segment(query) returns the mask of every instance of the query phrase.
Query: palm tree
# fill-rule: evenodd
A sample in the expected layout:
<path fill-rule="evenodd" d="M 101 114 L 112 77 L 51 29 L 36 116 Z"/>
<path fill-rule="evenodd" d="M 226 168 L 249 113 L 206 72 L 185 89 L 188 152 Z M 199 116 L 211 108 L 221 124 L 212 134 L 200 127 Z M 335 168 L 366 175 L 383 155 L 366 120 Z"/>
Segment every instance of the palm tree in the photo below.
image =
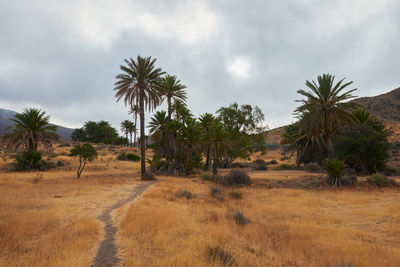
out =
<path fill-rule="evenodd" d="M 44 111 L 39 110 L 41 109 L 29 108 L 31 109 L 25 109 L 23 113 L 16 114 L 14 118 L 9 119 L 15 123 L 6 129 L 13 129 L 13 132 L 5 136 L 8 141 L 7 149 L 15 151 L 17 149 L 22 145 L 28 152 L 36 152 L 39 143 L 43 144 L 46 149 L 51 150 L 53 141 L 59 141 L 60 137 L 57 133 L 58 127 L 49 123 L 50 119 L 50 116 L 46 116 Z"/>
<path fill-rule="evenodd" d="M 120 127 L 122 133 L 126 135 L 124 136 L 128 139 L 129 130 L 129 126 L 131 122 L 128 120 L 123 120 L 125 121 L 121 122 Z"/>
<path fill-rule="evenodd" d="M 130 120 L 128 126 L 128 130 L 130 137 L 130 146 L 133 147 L 133 140 L 132 136 L 134 132 L 136 135 L 136 125 L 131 121 Z"/>
<path fill-rule="evenodd" d="M 160 104 L 160 95 L 157 89 L 160 83 L 161 77 L 166 72 L 162 72 L 161 68 L 156 68 L 155 65 L 156 59 L 151 59 L 151 57 L 142 57 L 138 56 L 136 61 L 132 59 L 128 60 L 124 59 L 127 66 L 121 65 L 120 69 L 124 72 L 116 76 L 117 81 L 114 85 L 115 96 L 119 102 L 123 97 L 125 105 L 132 107 L 136 104 L 139 105 L 140 111 L 140 136 L 141 140 L 145 140 L 145 119 L 144 115 L 145 110 L 151 111 Z M 141 142 L 141 177 L 144 181 L 146 177 L 145 154 L 145 142 Z"/>
<path fill-rule="evenodd" d="M 137 139 L 136 140 L 137 126 L 137 116 L 140 112 L 140 110 L 139 106 L 135 104 L 136 105 L 133 105 L 130 109 L 129 114 L 133 114 L 134 118 L 134 147 L 136 147 L 136 143 Z"/>
<path fill-rule="evenodd" d="M 187 98 L 186 93 L 184 90 L 187 86 L 181 84 L 180 80 L 178 80 L 176 76 L 166 75 L 164 79 L 162 81 L 160 85 L 159 89 L 162 95 L 167 99 L 168 109 L 168 119 L 171 120 L 172 110 L 172 100 L 177 101 L 179 101 L 183 103 L 185 102 Z"/>
<path fill-rule="evenodd" d="M 148 127 L 150 128 L 149 132 L 151 133 L 154 138 L 154 140 L 160 140 L 161 150 L 162 155 L 164 156 L 168 146 L 168 138 L 167 133 L 169 120 L 168 119 L 165 111 L 157 111 L 151 119 L 151 120 Z"/>
<path fill-rule="evenodd" d="M 205 171 L 209 168 L 210 162 L 211 143 L 210 142 L 209 134 L 208 134 L 211 128 L 215 122 L 215 118 L 212 114 L 208 113 L 204 113 L 206 114 L 201 115 L 199 119 L 199 124 L 202 130 L 203 142 L 203 143 L 206 147 L 206 160 L 204 168 Z"/>
<path fill-rule="evenodd" d="M 199 151 L 199 147 L 201 135 L 201 130 L 198 124 L 195 119 L 189 118 L 184 124 L 179 134 L 179 139 L 178 137 L 179 142 L 182 146 L 184 152 L 185 168 L 186 175 L 189 175 L 191 169 L 190 164 L 194 155 Z"/>
<path fill-rule="evenodd" d="M 332 141 L 334 136 L 343 130 L 344 126 L 354 124 L 352 113 L 353 110 L 357 109 L 358 105 L 350 102 L 344 102 L 356 96 L 350 94 L 357 89 L 353 89 L 343 93 L 344 89 L 354 82 L 343 83 L 344 78 L 334 85 L 334 78 L 336 77 L 329 74 L 323 74 L 322 76 L 318 76 L 318 83 L 306 81 L 306 85 L 311 91 L 300 90 L 296 91 L 300 94 L 306 97 L 306 99 L 298 100 L 296 101 L 303 104 L 295 110 L 295 114 L 300 115 L 307 111 L 310 115 L 304 123 L 305 127 L 308 127 L 312 131 L 324 136 L 324 140 L 328 153 L 328 157 L 332 157 L 333 148 Z"/>
<path fill-rule="evenodd" d="M 209 138 L 211 146 L 211 149 L 214 155 L 213 158 L 213 167 L 212 171 L 214 176 L 218 175 L 217 174 L 217 170 L 218 158 L 221 152 L 225 152 L 226 150 L 229 146 L 229 136 L 228 132 L 224 129 L 224 125 L 223 124 L 219 122 L 215 122 L 211 128 L 210 129 L 209 134 Z"/>

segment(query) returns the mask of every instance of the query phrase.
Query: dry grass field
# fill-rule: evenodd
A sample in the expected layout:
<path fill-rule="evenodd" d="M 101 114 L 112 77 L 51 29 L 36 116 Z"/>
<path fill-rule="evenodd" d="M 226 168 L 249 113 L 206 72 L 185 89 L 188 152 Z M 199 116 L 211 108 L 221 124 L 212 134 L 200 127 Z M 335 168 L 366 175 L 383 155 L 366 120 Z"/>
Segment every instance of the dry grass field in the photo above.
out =
<path fill-rule="evenodd" d="M 110 206 L 119 199 L 126 197 L 139 181 L 136 175 L 138 168 L 138 163 L 114 160 L 119 150 L 106 147 L 99 151 L 98 159 L 90 163 L 80 179 L 76 179 L 77 160 L 65 156 L 71 147 L 57 148 L 55 150 L 56 157 L 50 160 L 54 162 L 60 160 L 64 162 L 65 166 L 43 172 L 7 172 L 10 160 L 0 160 L 0 266 L 90 266 L 94 259 L 98 245 L 103 237 L 103 225 L 97 218 L 106 207 Z"/>
<path fill-rule="evenodd" d="M 235 189 L 243 194 L 241 199 L 230 198 L 231 188 L 221 188 L 223 199 L 210 196 L 211 182 L 202 182 L 198 175 L 189 178 L 161 177 L 166 179 L 148 190 L 141 198 L 125 205 L 112 213 L 116 225 L 121 266 L 219 266 L 223 264 L 235 266 L 400 266 L 400 192 L 399 188 L 377 189 L 368 187 L 357 189 L 316 190 L 264 188 L 258 185 L 265 179 L 287 180 L 314 175 L 301 171 L 284 171 L 270 170 L 249 173 L 254 182 L 250 187 Z M 135 149 L 98 146 L 99 158 L 90 163 L 79 180 L 75 177 L 76 160 L 65 155 L 71 147 L 56 147 L 54 155 L 49 155 L 52 162 L 63 161 L 66 165 L 44 172 L 8 172 L 10 159 L 0 160 L 0 266 L 89 266 L 93 263 L 98 247 L 104 236 L 103 224 L 97 217 L 108 207 L 120 200 L 128 197 L 134 188 L 140 183 L 138 179 L 139 163 L 116 160 L 116 156 L 123 150 L 127 151 Z M 253 155 L 252 159 L 261 158 L 268 160 L 275 159 L 280 163 L 293 163 L 293 159 L 283 161 L 279 149 L 263 155 Z M 232 216 L 238 211 L 242 212 L 248 222 L 245 226 L 236 224 Z M 194 194 L 190 200 L 177 195 L 184 189 Z"/>

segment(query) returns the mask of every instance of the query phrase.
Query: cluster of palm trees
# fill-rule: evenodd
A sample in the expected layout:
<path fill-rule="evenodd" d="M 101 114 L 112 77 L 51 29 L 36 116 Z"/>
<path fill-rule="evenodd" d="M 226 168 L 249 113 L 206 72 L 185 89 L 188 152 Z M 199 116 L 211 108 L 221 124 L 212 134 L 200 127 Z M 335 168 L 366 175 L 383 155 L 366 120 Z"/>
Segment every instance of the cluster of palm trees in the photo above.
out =
<path fill-rule="evenodd" d="M 385 126 L 369 113 L 356 103 L 349 101 L 355 97 L 351 94 L 357 89 L 344 90 L 354 82 L 344 82 L 344 78 L 335 84 L 334 82 L 335 76 L 328 74 L 324 74 L 318 77 L 317 82 L 313 81 L 306 81 L 306 85 L 310 90 L 299 90 L 298 93 L 306 98 L 296 101 L 302 104 L 293 112 L 299 120 L 285 128 L 285 132 L 282 139 L 282 144 L 288 144 L 288 151 L 297 151 L 297 163 L 319 162 L 320 164 L 325 158 L 332 159 L 337 157 L 334 147 L 334 142 L 340 138 L 346 130 L 353 129 L 358 126 L 367 125 L 373 128 L 376 132 L 375 134 L 383 133 Z"/>
<path fill-rule="evenodd" d="M 122 133 L 124 134 L 128 144 L 130 139 L 130 146 L 136 146 L 136 137 L 133 139 L 133 132 L 136 135 L 136 127 L 135 123 L 129 120 L 123 120 L 120 125 Z M 129 134 L 129 139 L 128 137 Z"/>
<path fill-rule="evenodd" d="M 216 167 L 224 161 L 231 162 L 235 157 L 248 155 L 254 148 L 252 141 L 254 136 L 260 137 L 261 128 L 256 126 L 264 117 L 259 108 L 253 108 L 247 104 L 240 107 L 236 104 L 227 108 L 220 110 L 218 118 L 209 113 L 203 114 L 199 119 L 195 119 L 186 105 L 187 95 L 185 91 L 186 87 L 176 76 L 168 75 L 155 65 L 156 59 L 138 56 L 136 60 L 131 58 L 125 61 L 126 65 L 121 65 L 120 69 L 124 72 L 116 76 L 117 81 L 114 88 L 117 101 L 123 100 L 126 106 L 129 106 L 133 114 L 139 114 L 140 122 L 140 139 L 145 140 L 145 126 L 144 115 L 145 111 L 152 111 L 166 100 L 167 104 L 167 111 L 160 111 L 156 112 L 149 123 L 150 133 L 155 143 L 153 147 L 156 153 L 155 157 L 149 161 L 153 167 L 157 166 L 164 171 L 189 174 L 193 168 L 201 166 L 203 154 L 206 158 L 204 169 L 208 169 L 213 161 L 213 172 L 216 173 Z M 146 176 L 145 155 L 145 142 L 141 142 L 141 167 L 142 179 Z M 233 112 L 237 119 L 238 127 L 230 127 L 225 121 Z M 120 125 L 126 135 L 130 132 L 127 127 Z"/>

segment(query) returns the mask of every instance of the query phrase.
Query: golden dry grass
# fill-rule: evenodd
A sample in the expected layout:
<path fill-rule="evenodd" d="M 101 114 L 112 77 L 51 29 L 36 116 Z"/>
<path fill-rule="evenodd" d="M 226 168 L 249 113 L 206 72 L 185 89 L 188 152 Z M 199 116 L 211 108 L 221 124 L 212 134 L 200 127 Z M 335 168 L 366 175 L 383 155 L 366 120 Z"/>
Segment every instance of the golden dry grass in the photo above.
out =
<path fill-rule="evenodd" d="M 242 188 L 243 199 L 233 200 L 228 197 L 229 189 L 223 189 L 225 201 L 221 202 L 210 196 L 209 183 L 204 183 L 196 179 L 169 179 L 168 181 L 158 184 L 130 207 L 126 216 L 121 219 L 119 237 L 123 255 L 123 266 L 220 266 L 222 262 L 216 262 L 207 258 L 207 248 L 217 246 L 231 254 L 236 265 L 241 266 L 336 266 L 336 264 L 351 264 L 355 266 L 400 266 L 400 193 L 397 189 L 391 189 L 367 191 L 340 190 L 330 191 L 310 191 L 290 189 L 272 189 Z M 251 223 L 240 227 L 231 219 L 229 214 L 239 209 Z M 189 190 L 196 196 L 190 200 L 176 197 L 176 192 L 182 189 Z"/>
<path fill-rule="evenodd" d="M 0 266 L 90 266 L 96 254 L 98 245 L 103 237 L 103 225 L 97 218 L 105 208 L 128 196 L 139 180 L 136 176 L 138 163 L 116 161 L 115 158 L 121 149 L 105 147 L 99 149 L 99 158 L 89 165 L 82 175 L 81 179 L 76 179 L 77 160 L 65 156 L 71 147 L 56 148 L 55 154 L 60 155 L 50 160 L 54 162 L 62 159 L 67 165 L 45 172 L 11 172 L 7 171 L 11 159 L 0 162 Z"/>

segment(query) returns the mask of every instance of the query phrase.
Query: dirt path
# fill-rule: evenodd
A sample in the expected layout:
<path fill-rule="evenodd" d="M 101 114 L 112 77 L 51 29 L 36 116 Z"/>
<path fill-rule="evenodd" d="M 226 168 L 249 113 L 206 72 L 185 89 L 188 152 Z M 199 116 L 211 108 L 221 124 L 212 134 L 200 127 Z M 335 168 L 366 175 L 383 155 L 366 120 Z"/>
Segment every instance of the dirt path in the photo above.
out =
<path fill-rule="evenodd" d="M 117 266 L 119 259 L 117 256 L 117 247 L 115 243 L 115 235 L 118 229 L 112 224 L 111 215 L 112 211 L 131 201 L 142 194 L 148 187 L 160 181 L 151 181 L 140 184 L 136 186 L 132 193 L 127 199 L 121 200 L 105 210 L 98 218 L 105 223 L 104 231 L 105 229 L 105 238 L 100 244 L 93 267 L 112 267 Z"/>

